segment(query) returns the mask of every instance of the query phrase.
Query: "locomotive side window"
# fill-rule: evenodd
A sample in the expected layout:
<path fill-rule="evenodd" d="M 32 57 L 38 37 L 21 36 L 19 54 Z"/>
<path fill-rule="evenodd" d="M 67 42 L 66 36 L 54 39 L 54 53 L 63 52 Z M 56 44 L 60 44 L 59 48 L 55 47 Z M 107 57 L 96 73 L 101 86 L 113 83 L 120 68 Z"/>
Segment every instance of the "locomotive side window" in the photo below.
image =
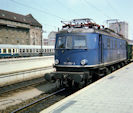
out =
<path fill-rule="evenodd" d="M 117 40 L 115 40 L 115 48 L 117 48 Z"/>
<path fill-rule="evenodd" d="M 122 48 L 122 42 L 120 42 L 120 48 Z"/>
<path fill-rule="evenodd" d="M 110 48 L 110 39 L 107 39 L 107 47 Z"/>

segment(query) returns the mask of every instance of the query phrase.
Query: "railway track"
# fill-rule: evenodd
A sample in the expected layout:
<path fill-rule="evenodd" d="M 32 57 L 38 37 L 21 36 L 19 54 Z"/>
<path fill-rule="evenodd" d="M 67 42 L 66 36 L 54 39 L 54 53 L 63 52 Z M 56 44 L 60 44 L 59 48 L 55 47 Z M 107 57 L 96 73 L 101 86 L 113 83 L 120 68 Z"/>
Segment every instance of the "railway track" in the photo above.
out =
<path fill-rule="evenodd" d="M 19 71 L 8 73 L 3 73 L 5 74 L 1 73 L 0 75 L 0 78 L 5 78 L 6 77 L 13 76 L 23 74 L 35 72 L 49 69 L 52 69 L 52 66 L 46 66 L 48 67 L 44 66 L 46 67 L 40 67 L 32 69 L 33 68 L 30 69 Z"/>
<path fill-rule="evenodd" d="M 17 72 L 3 74 L 1 75 L 0 73 L 0 88 L 2 88 L 4 86 L 17 83 L 20 82 L 21 82 L 32 79 L 37 78 L 39 78 L 43 76 L 45 72 L 47 72 L 53 70 L 52 66 L 47 66 L 49 67 L 34 68 L 36 69 L 25 70 Z"/>
<path fill-rule="evenodd" d="M 10 85 L 2 87 L 0 87 L 0 95 L 6 94 L 16 90 L 21 89 L 26 87 L 33 86 L 40 84 L 44 82 L 46 82 L 44 78 L 45 77 L 41 77 L 39 78 L 38 78 L 26 81 L 17 83 L 15 84 Z"/>
<path fill-rule="evenodd" d="M 61 94 L 65 92 L 66 91 L 65 88 L 63 88 L 61 89 L 56 91 L 50 94 L 45 95 L 47 94 L 44 95 L 46 96 L 43 96 L 40 98 L 28 104 L 13 111 L 11 113 L 25 112 L 29 113 L 27 112 L 32 112 L 32 113 L 36 112 L 36 113 L 43 109 L 45 109 L 43 108 L 47 106 L 47 107 L 54 103 L 55 101 L 56 103 L 58 99 L 58 101 L 62 99 L 61 97 L 63 96 L 58 96 Z M 48 102 L 51 101 L 51 104 Z M 55 100 L 53 100 L 54 97 Z M 42 108 L 41 106 L 42 106 L 44 107 Z M 39 106 L 41 107 L 37 107 L 38 106 Z M 45 106 L 44 104 L 45 102 Z"/>

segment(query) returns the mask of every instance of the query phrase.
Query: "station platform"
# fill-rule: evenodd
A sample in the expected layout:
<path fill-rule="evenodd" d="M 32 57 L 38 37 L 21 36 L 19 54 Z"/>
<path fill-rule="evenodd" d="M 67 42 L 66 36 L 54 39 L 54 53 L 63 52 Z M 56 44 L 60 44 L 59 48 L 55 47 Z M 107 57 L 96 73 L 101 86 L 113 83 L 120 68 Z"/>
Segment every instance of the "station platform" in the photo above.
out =
<path fill-rule="evenodd" d="M 97 81 L 91 84 L 66 98 L 53 105 L 46 109 L 40 112 L 43 113 L 133 113 L 133 63 L 131 63 L 126 66 Z"/>
<path fill-rule="evenodd" d="M 32 57 L 24 58 L 8 59 L 1 59 L 0 62 L 0 76 L 5 75 L 11 73 L 23 71 L 28 70 L 39 68 L 44 67 L 48 67 L 53 65 L 54 61 L 54 56 L 44 56 L 42 57 Z"/>
<path fill-rule="evenodd" d="M 42 56 L 40 57 L 33 57 L 23 58 L 7 59 L 1 59 L 0 62 L 0 87 L 6 86 L 7 85 L 14 84 L 16 83 L 25 81 L 37 78 L 43 77 L 45 73 L 52 72 L 54 71 L 54 68 L 52 66 L 54 63 L 54 56 Z"/>

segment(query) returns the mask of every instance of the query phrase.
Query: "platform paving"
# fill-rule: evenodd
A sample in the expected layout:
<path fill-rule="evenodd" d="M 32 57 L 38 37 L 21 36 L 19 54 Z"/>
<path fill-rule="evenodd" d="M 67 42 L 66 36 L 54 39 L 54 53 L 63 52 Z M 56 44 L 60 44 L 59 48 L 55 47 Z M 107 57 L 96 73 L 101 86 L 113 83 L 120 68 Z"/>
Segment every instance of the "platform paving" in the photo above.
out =
<path fill-rule="evenodd" d="M 53 105 L 48 108 L 40 112 L 43 113 L 133 113 L 133 63 L 130 63 L 130 64 L 120 69 L 101 79 L 84 88 L 72 95 Z"/>
<path fill-rule="evenodd" d="M 48 67 L 53 65 L 54 63 L 54 56 L 43 56 L 45 57 L 35 58 L 31 57 L 30 59 L 30 57 L 23 59 L 25 58 L 16 58 L 16 61 L 15 59 L 11 61 L 9 58 L 9 63 L 7 58 L 6 61 L 7 62 L 3 62 L 1 59 L 0 64 L 0 76 L 3 75 L 10 73 L 12 73 L 22 71 L 34 69 L 44 67 Z"/>

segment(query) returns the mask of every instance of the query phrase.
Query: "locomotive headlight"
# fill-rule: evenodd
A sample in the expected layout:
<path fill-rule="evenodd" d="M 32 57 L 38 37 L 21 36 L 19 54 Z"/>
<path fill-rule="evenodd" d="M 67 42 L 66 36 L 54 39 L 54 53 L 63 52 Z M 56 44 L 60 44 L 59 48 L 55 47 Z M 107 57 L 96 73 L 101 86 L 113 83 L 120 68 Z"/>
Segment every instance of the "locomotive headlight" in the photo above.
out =
<path fill-rule="evenodd" d="M 59 64 L 59 60 L 57 58 L 55 61 L 55 64 Z"/>
<path fill-rule="evenodd" d="M 88 61 L 86 59 L 82 59 L 84 60 L 81 60 L 81 65 L 86 65 Z"/>

